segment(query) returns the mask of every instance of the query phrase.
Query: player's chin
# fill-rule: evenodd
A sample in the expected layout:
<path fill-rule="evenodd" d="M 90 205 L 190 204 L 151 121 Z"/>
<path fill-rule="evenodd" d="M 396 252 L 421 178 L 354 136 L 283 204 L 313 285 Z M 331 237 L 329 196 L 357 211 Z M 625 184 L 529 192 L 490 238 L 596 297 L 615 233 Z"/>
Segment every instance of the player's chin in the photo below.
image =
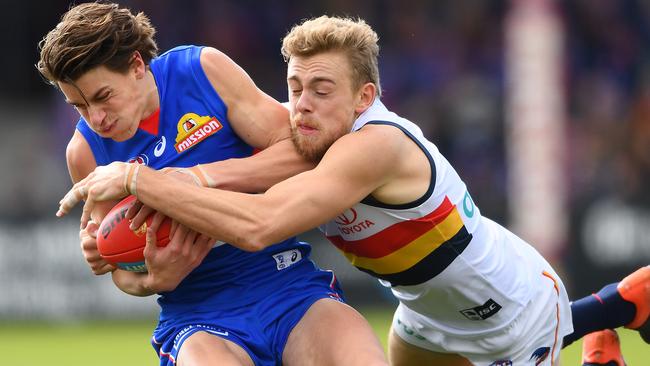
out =
<path fill-rule="evenodd" d="M 307 160 L 312 162 L 317 163 L 321 160 L 327 150 L 328 149 L 321 146 L 317 146 L 312 143 L 303 143 L 296 145 L 297 149 L 301 156 Z"/>
<path fill-rule="evenodd" d="M 112 133 L 104 135 L 100 134 L 101 136 L 105 138 L 109 138 L 117 142 L 122 142 L 128 140 L 131 136 L 124 132 L 120 133 Z"/>
<path fill-rule="evenodd" d="M 134 136 L 137 129 L 131 131 L 129 128 L 125 128 L 118 123 L 116 123 L 113 127 L 107 131 L 99 131 L 98 133 L 101 137 L 105 138 L 109 138 L 117 142 L 122 142 L 128 140 Z"/>

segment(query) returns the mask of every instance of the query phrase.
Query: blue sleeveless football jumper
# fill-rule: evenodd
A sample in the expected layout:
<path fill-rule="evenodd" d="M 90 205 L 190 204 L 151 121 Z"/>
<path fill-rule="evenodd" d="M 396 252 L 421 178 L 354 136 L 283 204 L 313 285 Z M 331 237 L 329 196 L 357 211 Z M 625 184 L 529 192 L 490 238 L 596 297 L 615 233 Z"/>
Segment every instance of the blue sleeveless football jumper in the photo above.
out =
<path fill-rule="evenodd" d="M 342 293 L 332 272 L 320 270 L 309 258 L 311 246 L 291 238 L 258 252 L 247 252 L 226 244 L 214 247 L 201 264 L 182 281 L 174 291 L 159 294 L 158 302 L 161 308 L 159 323 L 153 335 L 152 343 L 159 355 L 161 365 L 173 365 L 183 341 L 196 331 L 204 331 L 231 340 L 244 348 L 257 365 L 281 365 L 281 356 L 289 333 L 313 303 L 322 298 L 342 299 Z M 89 144 L 98 165 L 106 165 L 114 161 L 136 161 L 156 169 L 167 167 L 186 167 L 233 158 L 249 157 L 254 149 L 237 136 L 230 125 L 227 116 L 227 107 L 210 83 L 200 64 L 201 47 L 182 46 L 172 49 L 151 61 L 150 66 L 156 82 L 160 99 L 160 108 L 157 122 L 155 116 L 142 122 L 134 137 L 122 142 L 102 137 L 93 132 L 83 118 L 78 122 L 77 127 Z"/>

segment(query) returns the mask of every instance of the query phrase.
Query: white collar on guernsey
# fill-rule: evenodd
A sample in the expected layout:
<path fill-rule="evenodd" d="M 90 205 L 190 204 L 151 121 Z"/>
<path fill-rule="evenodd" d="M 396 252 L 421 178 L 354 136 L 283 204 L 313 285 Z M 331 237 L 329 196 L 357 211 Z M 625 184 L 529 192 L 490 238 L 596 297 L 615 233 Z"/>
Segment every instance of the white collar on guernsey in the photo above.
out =
<path fill-rule="evenodd" d="M 380 100 L 377 96 L 372 105 L 361 114 L 355 121 L 352 127 L 351 131 L 356 131 L 363 127 L 367 122 L 377 120 L 393 120 L 398 117 L 394 113 L 389 111 Z"/>

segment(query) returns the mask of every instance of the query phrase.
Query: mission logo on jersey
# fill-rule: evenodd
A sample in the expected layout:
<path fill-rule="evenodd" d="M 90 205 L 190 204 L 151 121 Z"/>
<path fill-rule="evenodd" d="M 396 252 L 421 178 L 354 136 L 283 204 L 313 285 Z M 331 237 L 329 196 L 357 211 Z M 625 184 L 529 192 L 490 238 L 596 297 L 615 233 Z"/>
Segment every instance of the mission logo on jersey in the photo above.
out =
<path fill-rule="evenodd" d="M 179 121 L 177 125 L 178 135 L 177 133 L 175 148 L 178 153 L 180 153 L 190 148 L 218 131 L 222 128 L 222 124 L 215 117 L 205 116 L 200 116 L 194 113 L 186 113 Z"/>

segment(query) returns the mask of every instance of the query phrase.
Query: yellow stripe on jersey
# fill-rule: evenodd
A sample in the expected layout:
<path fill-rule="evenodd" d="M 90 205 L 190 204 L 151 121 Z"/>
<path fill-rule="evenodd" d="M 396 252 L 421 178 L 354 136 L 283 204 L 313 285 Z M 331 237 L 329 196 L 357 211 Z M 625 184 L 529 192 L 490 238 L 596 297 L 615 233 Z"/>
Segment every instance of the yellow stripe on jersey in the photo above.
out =
<path fill-rule="evenodd" d="M 458 233 L 464 225 L 462 220 L 455 206 L 453 211 L 441 222 L 430 230 L 407 245 L 394 252 L 383 257 L 377 258 L 360 257 L 350 253 L 341 251 L 345 256 L 354 266 L 362 268 L 368 269 L 378 274 L 390 274 L 404 271 L 412 267 Z"/>

